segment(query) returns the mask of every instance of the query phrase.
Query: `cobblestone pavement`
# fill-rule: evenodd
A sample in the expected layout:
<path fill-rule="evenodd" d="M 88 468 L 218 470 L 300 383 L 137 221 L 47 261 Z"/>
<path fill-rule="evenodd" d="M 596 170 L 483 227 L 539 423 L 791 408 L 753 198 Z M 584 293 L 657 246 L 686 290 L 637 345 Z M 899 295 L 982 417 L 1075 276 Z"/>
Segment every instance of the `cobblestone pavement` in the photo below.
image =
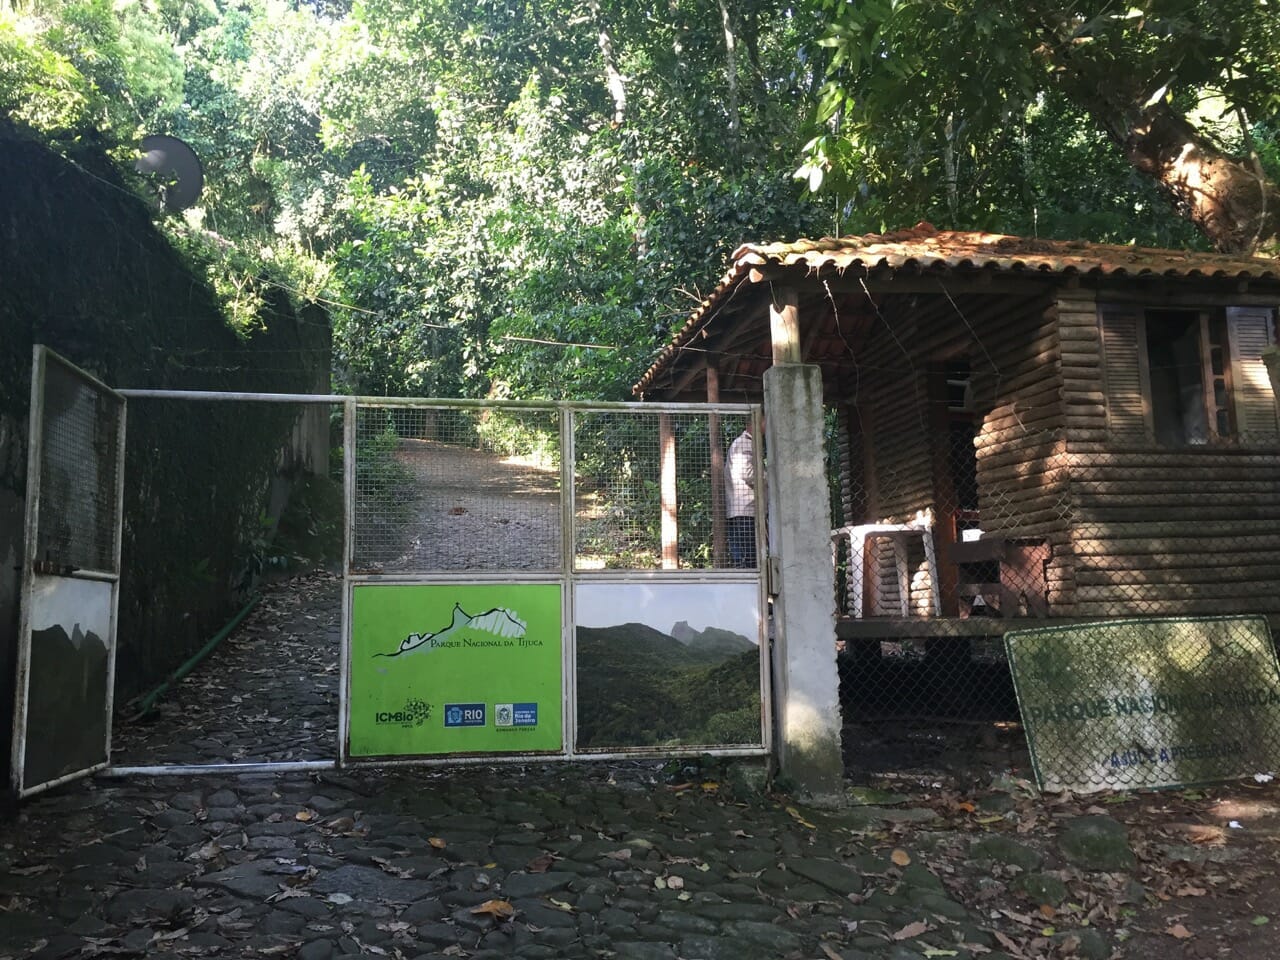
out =
<path fill-rule="evenodd" d="M 1261 960 L 1275 956 L 1272 917 L 1280 923 L 1272 852 L 1280 831 L 1280 793 L 1274 784 L 1105 798 L 1040 797 L 1024 779 L 999 773 L 964 783 L 896 780 L 892 792 L 851 786 L 844 809 L 816 812 L 752 783 L 752 766 L 634 763 L 352 770 L 311 774 L 93 779 L 34 798 L 0 826 L 0 959 L 123 956 L 333 958 L 550 957 L 634 960 L 918 960 L 938 958 L 1021 960 L 1226 956 Z M 257 615 L 170 697 L 159 719 L 121 737 L 131 746 L 172 747 L 169 759 L 324 755 L 328 653 L 291 672 L 271 657 L 299 664 L 299 645 L 333 632 L 333 578 L 312 575 L 269 588 Z M 226 709 L 245 687 L 255 683 L 279 723 L 247 722 L 259 712 Z"/>
<path fill-rule="evenodd" d="M 115 765 L 141 765 L 316 760 L 336 757 L 342 578 L 317 571 L 267 586 L 259 603 L 231 636 L 222 642 L 211 657 L 161 698 L 149 716 L 133 719 L 127 706 L 115 720 L 112 760 Z"/>
<path fill-rule="evenodd" d="M 919 958 L 927 943 L 971 956 L 959 942 L 993 943 L 927 868 L 895 866 L 889 855 L 850 841 L 877 816 L 911 813 L 903 810 L 821 816 L 745 795 L 737 802 L 728 783 L 665 784 L 651 765 L 594 766 L 341 775 L 91 782 L 33 802 L 0 835 L 0 872 L 4 874 L 0 938 L 11 956 L 168 955 L 267 956 L 521 957 L 724 958 L 804 956 Z M 840 837 L 839 847 L 816 837 Z"/>
<path fill-rule="evenodd" d="M 305 775 L 92 780 L 29 801 L 15 821 L 0 826 L 0 956 L 193 955 L 239 956 L 556 957 L 686 958 L 919 956 L 929 944 L 969 954 L 960 943 L 993 943 L 923 865 L 895 866 L 885 840 L 859 843 L 858 838 L 905 820 L 934 817 L 929 810 L 870 808 L 830 816 L 807 812 L 733 784 L 726 771 L 689 768 L 666 773 L 654 763 L 439 770 L 415 768 Z M 315 573 L 271 586 L 251 618 L 163 702 L 156 718 L 119 729 L 117 764 L 303 758 L 332 755 L 339 580 Z"/>

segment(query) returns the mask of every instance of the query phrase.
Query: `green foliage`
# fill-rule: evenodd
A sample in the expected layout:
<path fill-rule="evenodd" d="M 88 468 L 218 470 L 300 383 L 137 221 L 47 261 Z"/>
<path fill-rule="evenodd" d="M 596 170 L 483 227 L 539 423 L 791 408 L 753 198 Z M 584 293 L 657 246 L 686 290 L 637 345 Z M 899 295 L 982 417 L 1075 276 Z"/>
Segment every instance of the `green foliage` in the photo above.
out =
<path fill-rule="evenodd" d="M 241 335 L 260 326 L 272 291 L 322 303 L 332 312 L 336 386 L 363 394 L 622 399 L 659 347 L 705 293 L 727 253 L 741 243 L 900 227 L 924 218 L 946 226 L 1180 246 L 1201 242 L 1114 144 L 1078 76 L 1117 76 L 1117 97 L 1165 97 L 1223 143 L 1253 152 L 1270 176 L 1280 169 L 1276 17 L 1252 1 L 1146 0 L 1130 10 L 1083 2 L 1048 14 L 1012 0 L 845 2 L 822 0 L 797 8 L 756 0 L 726 0 L 732 49 L 717 9 L 675 0 L 658 12 L 633 0 L 594 3 L 383 0 L 299 4 L 275 0 L 50 0 L 19 12 L 0 13 L 0 109 L 49 140 L 103 139 L 127 168 L 139 133 L 169 132 L 189 141 L 203 161 L 206 187 L 197 207 L 165 224 L 219 293 L 229 322 Z M 824 193 L 805 197 L 791 176 L 805 140 L 811 140 L 803 178 Z"/>
<path fill-rule="evenodd" d="M 90 88 L 86 79 L 67 58 L 45 44 L 39 36 L 10 12 L 0 10 L 0 113 L 51 136 L 57 136 L 82 126 L 90 110 Z"/>
<path fill-rule="evenodd" d="M 759 653 L 745 638 L 737 637 L 736 653 L 685 644 L 660 631 L 636 622 L 608 628 L 578 628 L 578 744 L 590 747 L 741 744 L 760 742 Z"/>
<path fill-rule="evenodd" d="M 392 423 L 388 422 L 381 432 L 362 437 L 358 443 L 356 452 L 358 480 L 362 500 L 375 501 L 380 510 L 384 511 L 398 504 L 403 505 L 412 500 L 413 474 L 397 457 L 400 442 L 399 436 Z"/>
<path fill-rule="evenodd" d="M 1226 151 L 1247 149 L 1254 126 L 1277 116 L 1276 71 L 1280 26 L 1273 10 L 1252 0 L 1150 0 L 1118 6 L 1085 1 L 1048 7 L 1009 0 L 941 4 L 927 0 L 855 3 L 820 0 L 814 5 L 826 28 L 821 43 L 831 54 L 817 118 L 821 126 L 797 175 L 812 189 L 827 189 L 849 199 L 847 214 L 859 223 L 879 228 L 927 218 L 949 226 L 1183 246 L 1194 239 L 1151 176 L 1140 173 L 1121 147 L 1153 105 L 1165 105 Z"/>

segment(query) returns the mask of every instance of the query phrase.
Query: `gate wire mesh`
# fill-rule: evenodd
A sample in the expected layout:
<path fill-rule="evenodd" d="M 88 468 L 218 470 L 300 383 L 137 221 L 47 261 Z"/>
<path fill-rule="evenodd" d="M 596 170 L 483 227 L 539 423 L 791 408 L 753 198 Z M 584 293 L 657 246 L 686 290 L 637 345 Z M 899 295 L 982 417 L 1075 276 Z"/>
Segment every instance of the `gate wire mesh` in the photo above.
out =
<path fill-rule="evenodd" d="M 743 537 L 755 534 L 732 516 L 748 506 L 740 488 L 731 502 L 727 490 L 737 461 L 743 460 L 744 447 L 733 448 L 749 421 L 744 415 L 710 413 L 574 412 L 575 480 L 575 569 L 703 569 L 754 566 L 754 542 L 748 552 L 741 549 Z M 719 531 L 719 511 L 724 510 L 723 531 Z M 664 522 L 667 530 L 664 556 Z"/>
<path fill-rule="evenodd" d="M 553 408 L 388 405 L 357 407 L 353 556 L 355 571 L 408 574 L 476 570 L 560 571 L 563 566 L 561 464 L 559 412 Z M 755 551 L 740 551 L 745 529 L 753 539 L 755 527 L 721 514 L 755 508 L 727 497 L 734 443 L 743 433 L 749 418 L 739 413 L 653 413 L 625 410 L 571 410 L 575 463 L 574 570 L 720 569 L 751 565 Z"/>
<path fill-rule="evenodd" d="M 51 356 L 46 355 L 40 496 L 36 560 L 60 566 L 110 573 L 117 573 L 116 551 L 118 520 L 117 500 L 122 401 L 95 386 Z M 86 459 L 85 450 L 93 451 Z"/>
<path fill-rule="evenodd" d="M 756 456 L 742 438 L 750 418 L 744 412 L 566 408 L 574 454 L 571 557 L 563 554 L 564 501 L 560 407 L 397 404 L 357 404 L 352 572 L 411 576 L 480 571 L 543 572 L 548 578 L 565 576 L 574 593 L 576 623 L 576 749 L 585 752 L 648 751 L 677 747 L 763 749 L 759 566 L 742 549 L 752 539 L 764 492 L 754 500 L 734 484 L 755 485 Z M 742 574 L 707 578 L 707 572 L 738 567 Z M 747 524 L 727 514 L 755 509 Z"/>
<path fill-rule="evenodd" d="M 388 573 L 421 573 L 467 570 L 559 571 L 563 567 L 559 416 L 557 410 L 483 407 L 361 406 L 357 409 L 353 557 L 355 570 Z"/>
<path fill-rule="evenodd" d="M 342 404 L 130 397 L 124 469 L 124 536 L 116 703 L 123 705 L 134 695 L 145 694 L 206 643 L 268 581 L 320 566 L 341 567 L 343 538 L 342 451 Z M 279 674 L 307 673 L 317 685 L 335 678 L 325 670 L 337 662 L 337 631 L 317 631 L 315 635 L 283 636 L 262 655 L 262 670 L 290 649 Z M 212 678 L 204 668 L 197 675 L 212 691 L 200 708 L 218 711 L 219 723 L 233 725 L 265 711 L 270 697 L 235 689 L 247 679 L 236 675 Z M 170 760 L 181 744 L 156 744 Z M 284 737 L 285 723 L 272 735 Z M 228 642 L 237 647 L 239 634 Z"/>
<path fill-rule="evenodd" d="M 113 737 L 113 760 L 117 765 L 332 759 L 336 754 L 341 607 L 341 568 L 344 538 L 343 455 L 343 405 L 258 399 L 162 398 L 129 396 L 125 474 L 125 517 L 116 702 L 120 709 Z M 211 639 L 256 593 L 261 597 L 246 617 L 181 684 L 173 684 L 145 719 L 136 718 L 137 701 Z"/>
<path fill-rule="evenodd" d="M 849 772 L 943 764 L 984 755 L 992 743 L 1009 748 L 989 757 L 991 764 L 1025 766 L 1016 699 L 1000 639 L 1009 628 L 1119 618 L 1252 614 L 1280 616 L 1280 482 L 1280 449 L 1272 416 L 1266 430 L 1238 402 L 1220 344 L 1202 345 L 1204 356 L 1168 357 L 1148 334 L 1149 416 L 1145 432 L 1129 423 L 1119 401 L 1108 401 L 1097 356 L 1098 320 L 1090 312 L 1070 336 L 1092 337 L 1088 383 L 1071 381 L 1055 361 L 1023 367 L 1015 376 L 997 368 L 1005 354 L 974 349 L 975 360 L 909 366 L 900 362 L 860 367 L 855 402 L 838 405 L 831 419 L 831 464 L 837 528 L 833 533 L 839 670 Z M 1198 389 L 1174 391 L 1171 379 Z M 1217 408 L 1207 412 L 1191 396 Z"/>

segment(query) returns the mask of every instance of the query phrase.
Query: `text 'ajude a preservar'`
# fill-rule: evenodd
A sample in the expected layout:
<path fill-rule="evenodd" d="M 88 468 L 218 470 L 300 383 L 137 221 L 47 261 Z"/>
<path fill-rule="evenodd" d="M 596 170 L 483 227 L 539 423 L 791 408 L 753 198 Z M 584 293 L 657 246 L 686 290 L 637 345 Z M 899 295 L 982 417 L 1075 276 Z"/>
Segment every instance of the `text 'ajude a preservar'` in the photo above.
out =
<path fill-rule="evenodd" d="M 757 408 L 741 405 L 574 405 L 360 400 L 348 412 L 348 530 L 341 762 L 387 762 L 695 754 L 759 755 L 767 752 L 769 722 L 763 616 L 765 597 L 759 568 L 762 496 L 751 523 L 726 524 L 727 457 L 732 444 L 758 417 Z M 746 551 L 728 533 L 748 528 L 753 549 Z"/>
<path fill-rule="evenodd" d="M 1236 779 L 1276 771 L 1280 764 L 1280 671 L 1266 619 L 1259 617 L 1219 617 L 1211 618 L 1152 618 L 1014 631 L 1006 634 L 1006 644 L 1037 780 L 1042 789 L 1088 792 L 1106 789 L 1158 788 Z"/>

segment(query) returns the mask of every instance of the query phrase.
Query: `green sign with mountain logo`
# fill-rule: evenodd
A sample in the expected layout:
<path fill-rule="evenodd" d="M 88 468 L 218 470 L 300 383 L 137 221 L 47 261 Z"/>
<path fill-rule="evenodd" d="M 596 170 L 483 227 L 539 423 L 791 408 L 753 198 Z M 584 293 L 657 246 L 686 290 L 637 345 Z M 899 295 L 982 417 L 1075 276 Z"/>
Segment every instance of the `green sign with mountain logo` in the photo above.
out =
<path fill-rule="evenodd" d="M 348 717 L 348 755 L 354 757 L 425 757 L 446 754 L 556 752 L 563 750 L 562 703 L 563 699 L 561 589 L 559 584 L 472 583 L 415 585 L 361 584 L 352 589 Z"/>

